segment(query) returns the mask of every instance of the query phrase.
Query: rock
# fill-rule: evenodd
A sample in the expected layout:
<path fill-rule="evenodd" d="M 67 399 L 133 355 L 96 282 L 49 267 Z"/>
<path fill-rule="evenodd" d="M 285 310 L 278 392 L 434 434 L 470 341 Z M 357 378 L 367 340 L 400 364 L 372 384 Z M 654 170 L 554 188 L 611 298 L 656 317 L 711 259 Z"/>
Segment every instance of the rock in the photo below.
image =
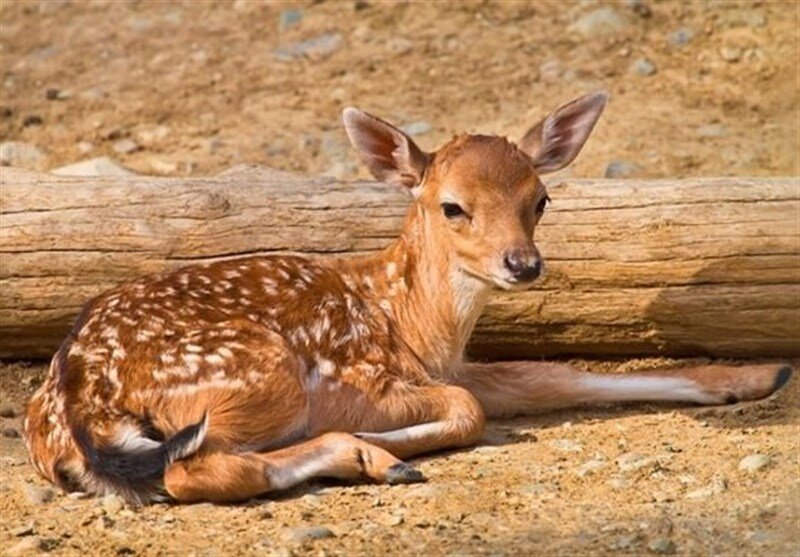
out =
<path fill-rule="evenodd" d="M 657 72 L 657 68 L 653 62 L 646 58 L 638 58 L 631 66 L 631 72 L 641 76 L 649 76 L 653 75 Z"/>
<path fill-rule="evenodd" d="M 95 158 L 64 166 L 51 170 L 52 174 L 67 176 L 131 176 L 137 174 L 126 168 L 108 157 L 98 157 Z"/>
<path fill-rule="evenodd" d="M 176 173 L 178 170 L 178 162 L 158 157 L 151 157 L 147 162 L 152 172 L 156 174 L 170 175 Z"/>
<path fill-rule="evenodd" d="M 56 494 L 55 490 L 49 487 L 43 487 L 32 485 L 25 485 L 24 490 L 25 496 L 29 503 L 36 505 L 41 505 L 53 501 L 55 498 Z"/>
<path fill-rule="evenodd" d="M 622 160 L 615 160 L 608 164 L 604 173 L 604 178 L 622 178 L 634 176 L 641 170 L 640 166 L 634 163 Z"/>
<path fill-rule="evenodd" d="M 397 54 L 402 56 L 408 54 L 413 50 L 414 44 L 411 40 L 401 37 L 394 37 L 388 40 L 387 45 L 391 51 Z"/>
<path fill-rule="evenodd" d="M 576 470 L 576 474 L 580 477 L 585 477 L 605 467 L 607 463 L 603 460 L 596 458 L 586 462 L 582 465 Z"/>
<path fill-rule="evenodd" d="M 11 405 L 7 403 L 3 403 L 5 404 L 0 405 L 0 417 L 7 418 L 14 418 L 17 414 L 16 409 Z"/>
<path fill-rule="evenodd" d="M 411 123 L 401 126 L 401 130 L 408 135 L 412 136 L 416 136 L 421 135 L 428 133 L 432 130 L 431 124 L 426 121 L 416 121 Z"/>
<path fill-rule="evenodd" d="M 624 18 L 612 7 L 605 7 L 594 10 L 576 21 L 567 28 L 568 32 L 580 34 L 587 38 L 615 34 L 627 28 L 628 24 Z"/>
<path fill-rule="evenodd" d="M 43 124 L 43 119 L 38 115 L 33 114 L 25 117 L 23 121 L 23 126 L 26 127 L 41 125 Z"/>
<path fill-rule="evenodd" d="M 671 45 L 680 47 L 684 46 L 690 42 L 694 37 L 694 31 L 689 28 L 680 28 L 670 34 L 668 40 Z"/>
<path fill-rule="evenodd" d="M 726 491 L 727 487 L 727 483 L 725 479 L 721 477 L 715 477 L 708 486 L 692 491 L 686 494 L 686 498 L 691 499 L 705 499 Z"/>
<path fill-rule="evenodd" d="M 44 545 L 41 539 L 33 537 L 29 537 L 21 541 L 7 549 L 4 549 L 3 553 L 4 557 L 20 557 L 33 554 L 37 555 L 44 549 Z"/>
<path fill-rule="evenodd" d="M 310 527 L 301 527 L 292 529 L 287 532 L 287 540 L 302 543 L 303 542 L 336 537 L 335 536 L 334 532 L 323 526 L 312 526 Z"/>
<path fill-rule="evenodd" d="M 565 439 L 557 439 L 550 442 L 550 445 L 557 450 L 567 452 L 582 452 L 583 448 L 581 443 L 573 440 Z"/>
<path fill-rule="evenodd" d="M 77 144 L 78 151 L 82 154 L 87 154 L 93 151 L 95 147 L 91 142 L 82 141 Z"/>
<path fill-rule="evenodd" d="M 391 515 L 385 522 L 387 526 L 396 526 L 400 525 L 404 523 L 404 516 L 402 515 L 397 514 L 395 515 Z"/>
<path fill-rule="evenodd" d="M 653 552 L 659 554 L 674 554 L 676 549 L 674 542 L 668 538 L 663 537 L 659 537 L 652 540 L 648 545 L 648 549 Z"/>
<path fill-rule="evenodd" d="M 698 127 L 696 130 L 696 136 L 703 138 L 713 138 L 724 137 L 728 135 L 728 130 L 724 125 L 716 123 L 718 124 L 710 124 Z"/>
<path fill-rule="evenodd" d="M 44 153 L 33 144 L 16 141 L 8 141 L 0 144 L 0 165 L 5 166 L 12 166 L 30 169 L 39 169 L 44 161 L 45 157 Z"/>
<path fill-rule="evenodd" d="M 353 7 L 355 11 L 361 11 L 370 7 L 370 5 L 367 1 L 363 0 L 357 0 L 353 3 Z"/>
<path fill-rule="evenodd" d="M 8 438 L 18 438 L 20 437 L 20 433 L 17 429 L 13 428 L 4 428 L 2 431 L 2 436 Z"/>
<path fill-rule="evenodd" d="M 728 47 L 724 47 L 720 49 L 720 54 L 723 59 L 724 60 L 729 63 L 733 63 L 738 62 L 741 58 L 742 53 L 742 49 L 733 45 Z"/>
<path fill-rule="evenodd" d="M 648 18 L 652 16 L 652 12 L 649 6 L 642 0 L 628 0 L 627 3 L 628 7 L 637 15 L 643 18 Z"/>
<path fill-rule="evenodd" d="M 75 492 L 70 492 L 67 496 L 68 499 L 73 500 L 79 500 L 88 498 L 90 495 L 89 493 L 81 491 L 73 491 Z"/>
<path fill-rule="evenodd" d="M 718 23 L 725 27 L 764 27 L 766 24 L 766 17 L 763 11 L 751 9 L 740 9 L 736 10 L 727 10 L 719 14 Z"/>
<path fill-rule="evenodd" d="M 170 129 L 162 125 L 143 129 L 136 132 L 136 140 L 143 145 L 148 146 L 160 143 L 162 141 L 168 137 L 170 133 Z"/>
<path fill-rule="evenodd" d="M 651 465 L 655 463 L 655 459 L 644 457 L 636 453 L 624 453 L 617 458 L 616 461 L 620 471 L 625 472 L 635 471 Z"/>
<path fill-rule="evenodd" d="M 34 534 L 36 529 L 36 523 L 32 521 L 26 524 L 12 529 L 10 532 L 13 536 L 18 537 L 22 537 L 29 536 Z"/>
<path fill-rule="evenodd" d="M 277 48 L 274 52 L 275 57 L 279 60 L 284 61 L 289 61 L 301 58 L 307 58 L 313 60 L 320 60 L 330 55 L 341 47 L 342 37 L 339 33 L 327 33 L 314 38 L 294 43 Z"/>
<path fill-rule="evenodd" d="M 279 30 L 284 31 L 300 23 L 303 18 L 303 11 L 299 9 L 286 9 L 281 12 L 279 18 Z"/>
<path fill-rule="evenodd" d="M 123 499 L 118 495 L 114 494 L 110 494 L 103 497 L 101 501 L 101 506 L 105 512 L 110 515 L 114 515 L 118 513 L 123 509 L 125 504 Z"/>
<path fill-rule="evenodd" d="M 121 154 L 129 154 L 134 152 L 140 149 L 140 146 L 136 142 L 128 138 L 127 138 L 116 141 L 113 146 L 114 151 Z"/>
<path fill-rule="evenodd" d="M 761 470 L 767 467 L 771 463 L 771 459 L 769 456 L 762 454 L 753 454 L 745 457 L 739 462 L 738 468 L 740 471 L 753 472 Z"/>

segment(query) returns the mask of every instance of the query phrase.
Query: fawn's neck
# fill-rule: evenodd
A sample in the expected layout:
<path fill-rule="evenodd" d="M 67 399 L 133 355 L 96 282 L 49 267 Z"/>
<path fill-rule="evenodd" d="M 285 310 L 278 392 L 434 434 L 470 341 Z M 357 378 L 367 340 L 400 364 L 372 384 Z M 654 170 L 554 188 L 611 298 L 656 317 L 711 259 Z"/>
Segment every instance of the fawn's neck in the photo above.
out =
<path fill-rule="evenodd" d="M 370 277 L 373 288 L 371 293 L 377 303 L 387 311 L 403 341 L 415 354 L 431 375 L 441 377 L 457 373 L 462 362 L 465 346 L 489 294 L 490 288 L 486 283 L 462 272 L 446 249 L 441 246 L 427 226 L 420 205 L 414 204 L 409 212 L 401 237 L 379 254 L 365 258 L 358 265 L 358 271 Z"/>

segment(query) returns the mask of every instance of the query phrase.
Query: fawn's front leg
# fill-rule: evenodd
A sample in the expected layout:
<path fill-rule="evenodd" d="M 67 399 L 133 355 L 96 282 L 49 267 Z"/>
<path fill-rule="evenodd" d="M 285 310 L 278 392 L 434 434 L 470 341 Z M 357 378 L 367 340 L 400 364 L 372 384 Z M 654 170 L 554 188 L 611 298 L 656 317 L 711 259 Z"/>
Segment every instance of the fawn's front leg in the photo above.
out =
<path fill-rule="evenodd" d="M 708 365 L 685 368 L 655 370 L 625 374 L 602 374 L 577 371 L 565 364 L 525 361 L 478 364 L 468 364 L 455 381 L 470 392 L 479 400 L 487 417 L 504 417 L 587 403 L 652 401 L 685 402 L 714 405 L 763 398 L 773 393 L 787 383 L 793 371 L 788 365 L 752 365 L 739 367 L 716 365 Z"/>
<path fill-rule="evenodd" d="M 433 385 L 421 387 L 403 385 L 393 389 L 380 401 L 373 416 L 363 424 L 366 431 L 354 434 L 359 438 L 384 449 L 402 459 L 424 453 L 447 448 L 463 447 L 475 444 L 481 437 L 485 421 L 483 410 L 478 400 L 464 388 L 448 385 Z"/>

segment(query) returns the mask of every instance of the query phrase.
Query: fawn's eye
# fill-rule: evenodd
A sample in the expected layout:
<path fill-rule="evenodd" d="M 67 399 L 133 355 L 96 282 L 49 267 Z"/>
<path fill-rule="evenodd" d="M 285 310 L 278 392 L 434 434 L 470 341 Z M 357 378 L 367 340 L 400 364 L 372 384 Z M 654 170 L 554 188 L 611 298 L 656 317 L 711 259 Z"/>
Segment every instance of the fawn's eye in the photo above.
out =
<path fill-rule="evenodd" d="M 449 219 L 452 219 L 463 216 L 467 216 L 465 212 L 458 204 L 446 202 L 441 204 L 442 211 L 444 216 Z"/>
<path fill-rule="evenodd" d="M 541 215 L 544 211 L 550 199 L 547 195 L 545 197 L 541 199 L 537 205 L 536 210 L 536 214 Z"/>

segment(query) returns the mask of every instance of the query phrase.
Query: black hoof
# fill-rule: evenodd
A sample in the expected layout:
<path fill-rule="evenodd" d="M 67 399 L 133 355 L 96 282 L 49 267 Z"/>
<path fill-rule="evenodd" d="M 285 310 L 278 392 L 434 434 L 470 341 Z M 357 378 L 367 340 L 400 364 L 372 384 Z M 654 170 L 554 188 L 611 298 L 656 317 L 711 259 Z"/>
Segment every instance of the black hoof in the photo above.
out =
<path fill-rule="evenodd" d="M 415 483 L 425 482 L 426 480 L 422 472 L 406 463 L 400 462 L 388 468 L 386 476 L 386 482 L 391 485 Z"/>
<path fill-rule="evenodd" d="M 787 384 L 791 377 L 793 371 L 791 367 L 787 365 L 780 368 L 776 376 L 775 381 L 773 387 L 773 392 L 778 390 Z"/>

